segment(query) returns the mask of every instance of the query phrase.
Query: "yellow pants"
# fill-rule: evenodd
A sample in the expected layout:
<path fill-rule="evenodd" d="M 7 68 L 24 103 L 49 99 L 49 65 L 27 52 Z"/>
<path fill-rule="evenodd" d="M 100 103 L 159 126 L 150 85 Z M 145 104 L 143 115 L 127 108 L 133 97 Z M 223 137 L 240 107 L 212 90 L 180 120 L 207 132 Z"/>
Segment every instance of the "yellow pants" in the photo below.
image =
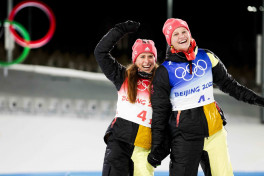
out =
<path fill-rule="evenodd" d="M 154 176 L 154 168 L 148 163 L 147 158 L 147 157 L 150 152 L 150 148 L 149 150 L 141 147 L 135 146 L 131 159 L 133 160 L 134 164 L 134 176 Z"/>
<path fill-rule="evenodd" d="M 209 137 L 204 139 L 204 150 L 207 151 L 209 157 L 210 165 L 212 176 L 233 176 L 233 171 L 229 156 L 227 141 L 227 133 L 225 129 L 223 127 L 220 131 Z"/>

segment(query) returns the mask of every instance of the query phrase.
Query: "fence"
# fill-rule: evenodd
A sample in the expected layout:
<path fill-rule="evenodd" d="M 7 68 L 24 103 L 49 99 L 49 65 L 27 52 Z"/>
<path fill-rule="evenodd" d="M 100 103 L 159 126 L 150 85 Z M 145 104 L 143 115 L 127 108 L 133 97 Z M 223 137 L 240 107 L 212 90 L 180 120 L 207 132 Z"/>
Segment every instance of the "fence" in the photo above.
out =
<path fill-rule="evenodd" d="M 44 115 L 51 116 L 67 116 L 78 117 L 89 118 L 93 117 L 108 118 L 113 118 L 115 113 L 116 106 L 115 102 L 108 100 L 92 100 L 76 99 L 54 98 L 35 97 L 31 97 L 13 96 L 14 97 L 6 96 L 0 96 L 0 114 L 15 114 L 13 115 L 24 114 Z"/>

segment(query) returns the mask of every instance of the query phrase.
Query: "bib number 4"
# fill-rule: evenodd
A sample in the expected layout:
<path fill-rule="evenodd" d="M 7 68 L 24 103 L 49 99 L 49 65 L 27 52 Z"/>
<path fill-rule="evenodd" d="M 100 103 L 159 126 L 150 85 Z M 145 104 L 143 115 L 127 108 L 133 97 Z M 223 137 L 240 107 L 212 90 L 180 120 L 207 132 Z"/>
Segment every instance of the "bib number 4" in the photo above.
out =
<path fill-rule="evenodd" d="M 137 116 L 139 118 L 144 122 L 147 120 L 146 115 L 147 115 L 147 111 L 144 110 L 140 112 Z M 150 122 L 148 123 L 151 124 L 152 120 L 153 119 L 149 119 Z"/>

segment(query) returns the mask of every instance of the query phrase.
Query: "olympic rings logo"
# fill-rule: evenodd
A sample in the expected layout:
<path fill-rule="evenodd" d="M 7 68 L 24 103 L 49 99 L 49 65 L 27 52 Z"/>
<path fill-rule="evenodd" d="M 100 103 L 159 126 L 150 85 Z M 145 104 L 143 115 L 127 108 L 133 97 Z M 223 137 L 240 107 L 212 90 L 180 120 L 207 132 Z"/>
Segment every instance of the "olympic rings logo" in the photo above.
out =
<path fill-rule="evenodd" d="M 143 81 L 138 80 L 137 86 L 138 84 L 137 89 L 140 91 L 144 91 L 149 87 L 150 83 L 150 81 L 148 80 L 141 80 Z"/>
<path fill-rule="evenodd" d="M 186 74 L 191 72 L 189 70 L 190 65 L 189 64 L 185 67 L 187 68 L 180 67 L 176 68 L 175 71 L 175 76 L 180 79 L 182 79 L 186 81 L 189 81 L 193 79 L 195 75 L 199 77 L 202 77 L 205 73 L 206 68 L 207 70 L 207 63 L 203 60 L 198 60 L 197 64 L 193 63 L 192 64 L 194 69 L 193 70 L 193 74 Z"/>
<path fill-rule="evenodd" d="M 8 19 L 3 22 L 3 24 L 2 24 L 0 20 L 0 26 L 4 26 L 2 25 L 5 24 L 9 24 L 9 29 L 14 38 L 16 43 L 23 47 L 24 47 L 24 49 L 21 55 L 17 58 L 14 60 L 10 62 L 6 62 L 0 61 L 0 66 L 8 66 L 22 62 L 23 62 L 28 55 L 31 48 L 38 48 L 48 43 L 52 37 L 55 31 L 56 26 L 56 22 L 54 14 L 50 8 L 47 5 L 40 1 L 32 0 L 27 0 L 22 2 L 21 2 L 14 7 L 10 13 Z M 28 33 L 24 27 L 19 23 L 14 21 L 15 15 L 21 10 L 26 7 L 34 7 L 38 8 L 44 12 L 47 16 L 49 20 L 49 29 L 45 36 L 39 39 L 32 41 L 31 42 L 30 37 Z M 17 30 L 22 36 L 22 37 L 15 31 Z"/>

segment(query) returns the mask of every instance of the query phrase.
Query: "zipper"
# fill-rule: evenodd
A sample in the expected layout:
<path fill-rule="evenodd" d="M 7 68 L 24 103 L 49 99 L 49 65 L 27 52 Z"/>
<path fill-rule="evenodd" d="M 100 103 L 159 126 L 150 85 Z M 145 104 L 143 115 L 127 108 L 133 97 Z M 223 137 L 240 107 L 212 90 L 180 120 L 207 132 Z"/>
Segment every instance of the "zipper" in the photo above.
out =
<path fill-rule="evenodd" d="M 111 127 L 112 129 L 117 119 L 117 117 L 115 117 L 111 124 Z"/>
<path fill-rule="evenodd" d="M 180 126 L 179 125 L 179 123 L 181 111 L 179 111 L 177 112 L 176 123 L 176 127 Z"/>

